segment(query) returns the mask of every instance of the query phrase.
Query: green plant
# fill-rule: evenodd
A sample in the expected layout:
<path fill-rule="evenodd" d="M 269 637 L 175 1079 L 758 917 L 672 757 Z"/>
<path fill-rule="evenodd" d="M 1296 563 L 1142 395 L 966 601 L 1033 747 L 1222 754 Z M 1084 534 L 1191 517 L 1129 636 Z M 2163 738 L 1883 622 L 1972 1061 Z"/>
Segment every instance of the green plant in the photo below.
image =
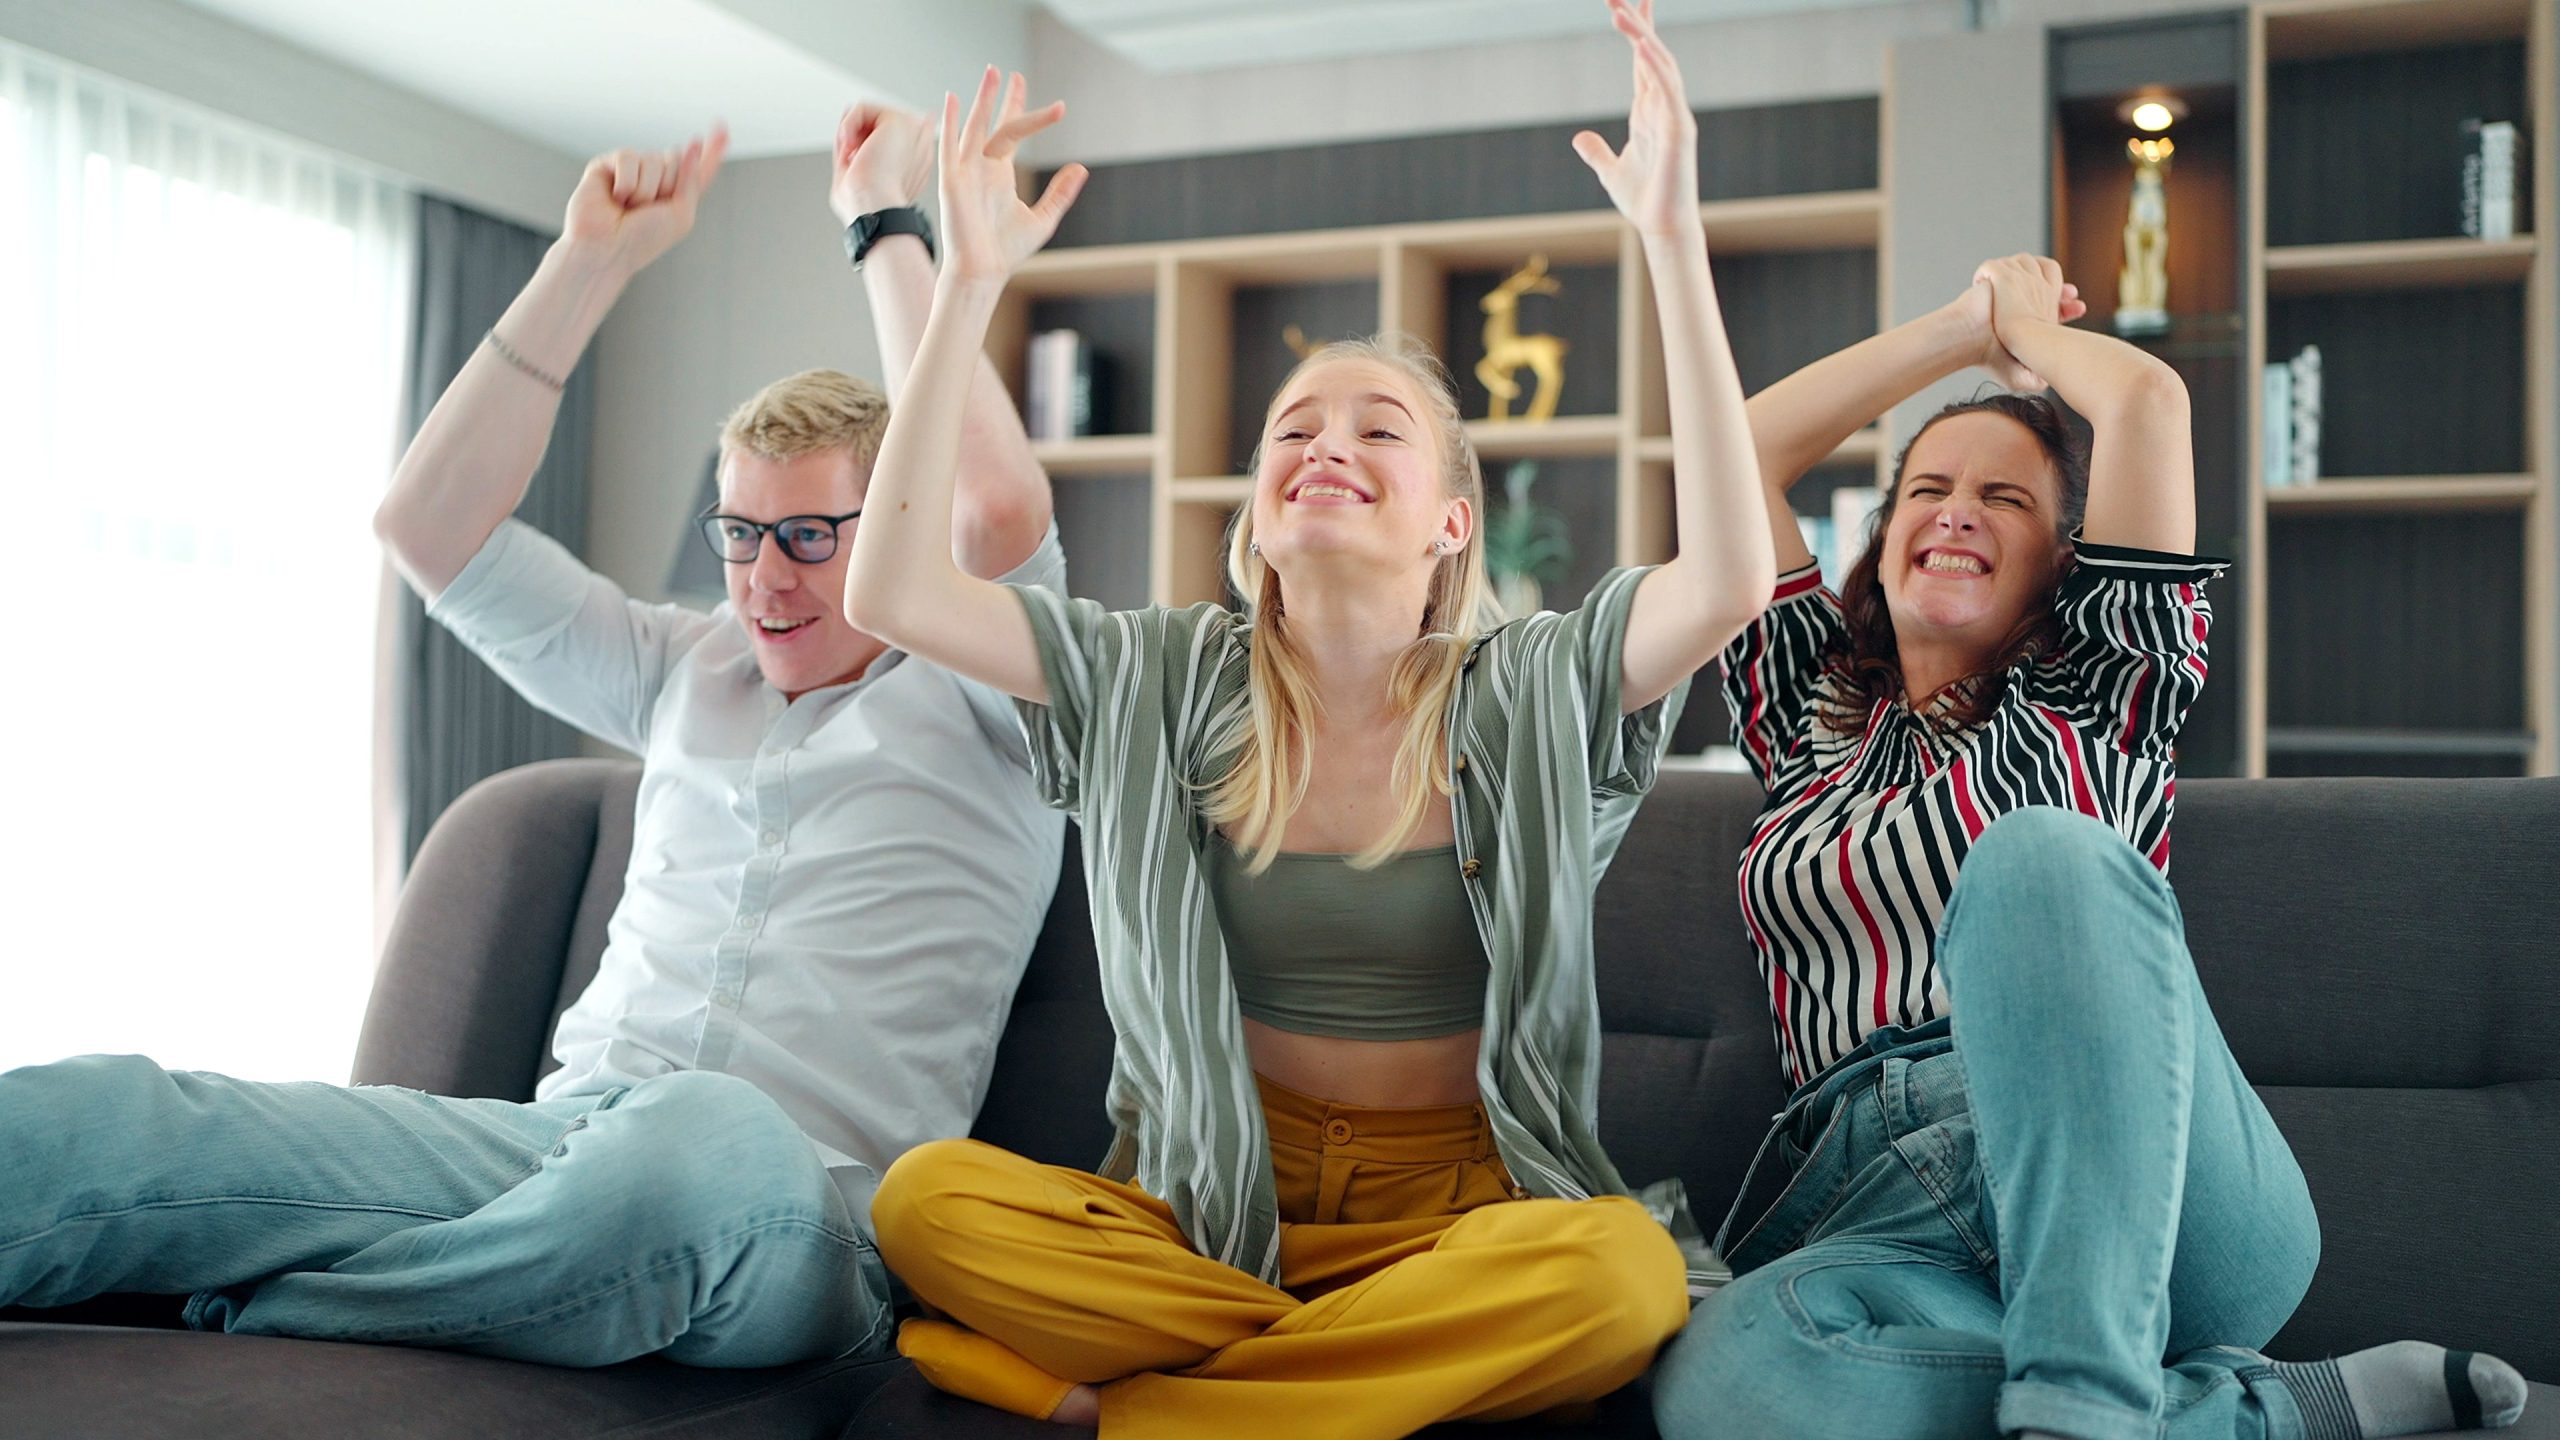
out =
<path fill-rule="evenodd" d="M 1502 500 L 1493 507 L 1484 527 L 1483 542 L 1487 567 L 1496 577 L 1522 576 L 1545 586 L 1561 584 L 1572 555 L 1568 526 L 1560 515 L 1535 503 L 1529 496 L 1539 468 L 1533 459 L 1513 463 L 1505 473 Z"/>

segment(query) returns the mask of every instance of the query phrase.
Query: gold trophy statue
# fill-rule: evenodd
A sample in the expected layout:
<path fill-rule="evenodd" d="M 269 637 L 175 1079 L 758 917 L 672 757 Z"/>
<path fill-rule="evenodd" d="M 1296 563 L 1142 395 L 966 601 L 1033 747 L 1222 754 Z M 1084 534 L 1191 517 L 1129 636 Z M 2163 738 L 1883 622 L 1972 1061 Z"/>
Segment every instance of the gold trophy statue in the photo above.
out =
<path fill-rule="evenodd" d="M 2129 209 L 2123 231 L 2124 254 L 2113 326 L 2118 334 L 2128 336 L 2157 335 L 2169 330 L 2167 257 L 2168 245 L 2168 210 L 2165 181 L 2176 145 L 2164 132 L 2189 112 L 2184 100 L 2156 91 L 2130 98 L 2118 109 L 2117 116 L 2147 134 L 2126 141 L 2126 154 L 2134 169 Z"/>
<path fill-rule="evenodd" d="M 1532 423 L 1552 418 L 1559 400 L 1563 376 L 1562 358 L 1568 347 L 1562 338 L 1545 334 L 1520 335 L 1517 328 L 1517 307 L 1522 294 L 1558 294 L 1562 285 L 1548 273 L 1546 256 L 1534 255 L 1479 303 L 1487 318 L 1481 334 L 1485 353 L 1474 372 L 1490 393 L 1488 421 L 1508 421 L 1510 403 L 1518 398 L 1522 388 L 1513 375 L 1524 366 L 1536 375 L 1538 389 L 1521 418 Z"/>
<path fill-rule="evenodd" d="M 2133 188 L 2123 235 L 2124 255 L 2114 327 L 2119 335 L 2157 335 L 2169 329 L 2167 259 L 2168 234 L 2165 175 L 2174 153 L 2174 141 L 2163 138 L 2127 140 L 2127 153 L 2134 166 Z"/>

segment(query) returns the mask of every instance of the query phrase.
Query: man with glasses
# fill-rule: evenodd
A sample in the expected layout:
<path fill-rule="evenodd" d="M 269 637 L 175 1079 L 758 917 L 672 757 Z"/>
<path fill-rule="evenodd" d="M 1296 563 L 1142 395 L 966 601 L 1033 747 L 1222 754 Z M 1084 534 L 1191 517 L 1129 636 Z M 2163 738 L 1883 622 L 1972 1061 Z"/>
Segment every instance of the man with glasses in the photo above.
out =
<path fill-rule="evenodd" d="M 85 1057 L 0 1078 L 0 1304 L 61 1305 L 107 1291 L 188 1294 L 186 1320 L 201 1329 L 443 1346 L 552 1363 L 595 1366 L 649 1353 L 706 1366 L 761 1366 L 889 1347 L 888 1281 L 868 1238 L 871 1185 L 905 1148 L 967 1131 L 982 1098 L 1009 1003 L 1058 876 L 1063 820 L 1038 801 L 1010 703 L 851 628 L 841 613 L 845 565 L 888 403 L 871 384 L 828 370 L 783 379 L 738 408 L 721 431 L 720 501 L 699 525 L 726 570 L 728 603 L 710 615 L 636 601 L 512 515 L 544 450 L 565 376 L 628 281 L 687 232 L 726 146 L 717 134 L 674 153 L 620 152 L 591 162 L 569 204 L 562 238 L 436 407 L 405 457 L 375 523 L 396 564 L 441 620 L 536 705 L 644 758 L 631 862 L 597 977 L 559 1022 L 556 1070 L 529 1104 L 167 1072 L 139 1057 Z M 930 237 L 911 203 L 931 174 L 935 136 L 917 117 L 861 106 L 845 116 L 832 189 L 894 379 L 902 377 L 931 301 Z M 974 573 L 1055 586 L 1064 580 L 1046 481 L 992 370 L 975 387 L 954 550 Z"/>

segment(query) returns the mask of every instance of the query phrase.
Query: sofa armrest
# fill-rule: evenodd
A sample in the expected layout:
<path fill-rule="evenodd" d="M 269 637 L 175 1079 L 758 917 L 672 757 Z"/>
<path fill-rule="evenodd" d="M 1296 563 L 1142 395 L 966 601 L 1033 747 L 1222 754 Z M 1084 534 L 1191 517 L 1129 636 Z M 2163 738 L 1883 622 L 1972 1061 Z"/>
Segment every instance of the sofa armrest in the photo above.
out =
<path fill-rule="evenodd" d="M 579 922 L 597 855 L 599 818 L 616 789 L 628 790 L 638 766 L 626 761 L 570 759 L 537 763 L 494 776 L 467 790 L 437 821 L 412 864 L 368 1002 L 351 1078 L 358 1084 L 395 1084 L 445 1095 L 529 1100 L 583 928 Z"/>

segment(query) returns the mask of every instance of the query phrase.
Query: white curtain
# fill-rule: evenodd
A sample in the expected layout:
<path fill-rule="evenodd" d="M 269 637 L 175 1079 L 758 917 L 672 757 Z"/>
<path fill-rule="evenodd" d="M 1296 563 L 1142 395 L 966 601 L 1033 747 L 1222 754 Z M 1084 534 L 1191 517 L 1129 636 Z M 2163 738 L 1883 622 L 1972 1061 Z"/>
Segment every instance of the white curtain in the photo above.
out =
<path fill-rule="evenodd" d="M 372 706 L 379 555 L 367 523 L 394 459 L 413 274 L 414 198 L 393 182 L 308 146 L 278 139 L 0 42 L 0 465 L 10 542 L 0 548 L 0 1068 L 93 1051 L 144 1052 L 166 1064 L 265 1079 L 345 1080 L 373 960 Z"/>

